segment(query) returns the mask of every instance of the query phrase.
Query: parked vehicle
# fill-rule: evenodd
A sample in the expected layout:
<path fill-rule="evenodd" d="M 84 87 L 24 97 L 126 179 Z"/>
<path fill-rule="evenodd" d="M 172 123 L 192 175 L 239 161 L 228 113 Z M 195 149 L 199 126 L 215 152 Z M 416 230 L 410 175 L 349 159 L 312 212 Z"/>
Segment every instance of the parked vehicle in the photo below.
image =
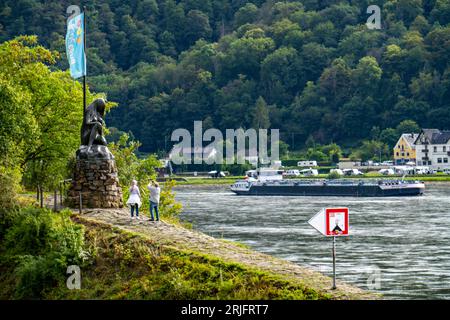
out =
<path fill-rule="evenodd" d="M 292 177 L 297 177 L 301 175 L 299 170 L 294 169 L 290 169 L 285 172 L 284 173 L 285 176 Z"/>
<path fill-rule="evenodd" d="M 226 176 L 224 172 L 223 171 L 219 171 L 216 170 L 208 172 L 208 175 L 212 178 L 222 178 Z"/>
<path fill-rule="evenodd" d="M 450 175 L 450 168 L 446 168 L 445 170 L 444 168 L 442 172 L 445 174 Z"/>
<path fill-rule="evenodd" d="M 429 167 L 423 166 L 416 166 L 414 169 L 414 173 L 418 175 L 422 175 L 431 174 L 433 173 L 433 169 L 432 171 Z"/>
<path fill-rule="evenodd" d="M 356 169 L 343 169 L 343 171 L 344 175 L 349 176 L 363 175 L 363 174 L 360 170 Z"/>
<path fill-rule="evenodd" d="M 317 161 L 311 160 L 307 160 L 309 161 L 299 161 L 297 164 L 298 167 L 317 167 L 318 165 L 317 166 Z"/>
<path fill-rule="evenodd" d="M 304 176 L 318 176 L 318 170 L 316 169 L 308 168 L 310 169 L 305 169 L 300 171 L 300 174 Z"/>
<path fill-rule="evenodd" d="M 405 175 L 412 175 L 416 173 L 416 171 L 414 167 L 406 166 L 395 166 L 393 168 L 396 174 Z"/>
<path fill-rule="evenodd" d="M 251 181 L 256 180 L 261 181 L 278 180 L 282 180 L 283 178 L 283 172 L 284 171 L 275 169 L 269 168 L 259 168 L 255 170 L 250 170 L 246 171 L 246 180 Z"/>
<path fill-rule="evenodd" d="M 392 169 L 382 169 L 378 171 L 380 174 L 387 175 L 394 175 L 395 173 L 396 172 Z"/>

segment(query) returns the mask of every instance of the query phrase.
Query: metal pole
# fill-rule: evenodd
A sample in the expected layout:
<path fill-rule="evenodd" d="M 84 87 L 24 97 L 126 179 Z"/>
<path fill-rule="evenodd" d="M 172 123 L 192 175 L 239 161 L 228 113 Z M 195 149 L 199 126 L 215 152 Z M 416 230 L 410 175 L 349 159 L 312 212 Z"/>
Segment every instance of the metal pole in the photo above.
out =
<path fill-rule="evenodd" d="M 63 182 L 60 182 L 59 188 L 60 194 L 60 205 L 62 208 L 63 204 Z"/>
<path fill-rule="evenodd" d="M 57 189 L 55 189 L 54 192 L 54 207 L 53 209 L 56 213 L 57 209 Z"/>
<path fill-rule="evenodd" d="M 79 195 L 79 213 L 82 214 L 82 194 L 80 190 Z"/>
<path fill-rule="evenodd" d="M 332 288 L 333 290 L 336 289 L 336 236 L 333 236 L 332 254 L 333 258 L 333 284 Z"/>
<path fill-rule="evenodd" d="M 40 207 L 43 208 L 44 204 L 43 206 L 44 198 L 43 200 L 44 195 L 43 197 L 43 191 L 44 193 L 42 185 L 40 185 Z"/>
<path fill-rule="evenodd" d="M 85 65 L 87 64 L 86 43 L 86 8 L 84 5 L 83 10 L 83 24 L 84 28 L 83 40 L 85 60 Z M 83 78 L 83 115 L 85 115 L 87 105 L 86 96 L 86 76 L 87 70 L 83 70 L 85 71 L 85 74 Z"/>

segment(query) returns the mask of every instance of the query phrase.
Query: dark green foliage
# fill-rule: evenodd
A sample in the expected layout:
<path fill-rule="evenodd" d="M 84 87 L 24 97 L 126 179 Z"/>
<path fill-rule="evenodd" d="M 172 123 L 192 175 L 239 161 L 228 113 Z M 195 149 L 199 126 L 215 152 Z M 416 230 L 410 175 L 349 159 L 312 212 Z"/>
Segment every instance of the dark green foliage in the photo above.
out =
<path fill-rule="evenodd" d="M 0 267 L 5 268 L 13 268 L 14 278 L 14 288 L 11 297 L 22 299 L 39 298 L 43 296 L 45 290 L 49 290 L 58 284 L 65 283 L 65 273 L 68 265 L 77 265 L 81 266 L 87 256 L 87 252 L 84 249 L 84 234 L 83 227 L 72 222 L 69 217 L 70 211 L 64 211 L 57 214 L 45 209 L 28 208 L 17 211 L 6 212 L 1 221 L 2 243 L 0 249 Z"/>
<path fill-rule="evenodd" d="M 112 0 L 94 0 L 88 6 L 89 83 L 94 90 L 107 92 L 110 98 L 120 105 L 107 116 L 108 125 L 133 134 L 142 144 L 142 152 L 168 151 L 171 147 L 170 134 L 176 128 L 191 129 L 194 120 L 208 120 L 208 125 L 220 128 L 248 128 L 255 124 L 254 107 L 261 96 L 268 105 L 271 128 L 279 128 L 282 140 L 291 141 L 294 134 L 296 142 L 290 148 L 302 149 L 308 136 L 323 144 L 336 142 L 345 147 L 353 147 L 362 141 L 371 139 L 371 129 L 376 126 L 380 129 L 395 128 L 404 120 L 413 120 L 421 127 L 436 127 L 449 130 L 450 90 L 450 6 L 446 0 L 427 1 L 415 0 L 378 1 L 314 0 L 299 1 L 165 0 L 142 0 L 127 2 Z M 65 0 L 52 3 L 42 0 L 5 0 L 0 5 L 0 42 L 22 33 L 37 34 L 45 45 L 64 54 L 65 8 L 71 3 Z M 369 30 L 365 25 L 368 15 L 365 10 L 370 3 L 381 6 L 382 30 Z M 58 67 L 67 69 L 66 59 L 60 59 Z"/>

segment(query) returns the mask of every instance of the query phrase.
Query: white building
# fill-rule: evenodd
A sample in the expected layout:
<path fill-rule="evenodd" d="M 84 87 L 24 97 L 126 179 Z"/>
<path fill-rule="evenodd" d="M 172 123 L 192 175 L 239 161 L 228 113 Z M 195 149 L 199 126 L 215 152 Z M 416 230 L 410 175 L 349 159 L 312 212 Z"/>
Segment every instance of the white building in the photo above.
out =
<path fill-rule="evenodd" d="M 450 167 L 450 131 L 441 131 L 437 129 L 423 129 L 415 141 L 416 148 L 416 164 L 419 166 L 427 166 L 435 170 L 442 170 Z"/>

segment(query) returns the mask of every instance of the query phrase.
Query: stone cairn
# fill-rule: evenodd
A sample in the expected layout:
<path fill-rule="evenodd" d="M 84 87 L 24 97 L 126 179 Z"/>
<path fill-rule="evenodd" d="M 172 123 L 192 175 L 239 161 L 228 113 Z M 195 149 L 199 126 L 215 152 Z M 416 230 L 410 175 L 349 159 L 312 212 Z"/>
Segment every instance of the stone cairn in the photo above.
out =
<path fill-rule="evenodd" d="M 87 208 L 119 208 L 123 207 L 122 192 L 119 182 L 116 165 L 114 158 L 106 146 L 93 145 L 91 150 L 86 150 L 87 146 L 81 146 L 77 153 L 77 158 L 73 173 L 73 179 L 68 194 L 68 204 L 72 207 L 79 207 L 81 192 L 81 197 L 82 207 Z M 104 157 L 98 157 L 100 153 Z"/>

